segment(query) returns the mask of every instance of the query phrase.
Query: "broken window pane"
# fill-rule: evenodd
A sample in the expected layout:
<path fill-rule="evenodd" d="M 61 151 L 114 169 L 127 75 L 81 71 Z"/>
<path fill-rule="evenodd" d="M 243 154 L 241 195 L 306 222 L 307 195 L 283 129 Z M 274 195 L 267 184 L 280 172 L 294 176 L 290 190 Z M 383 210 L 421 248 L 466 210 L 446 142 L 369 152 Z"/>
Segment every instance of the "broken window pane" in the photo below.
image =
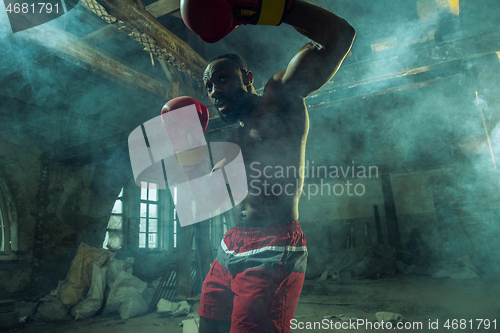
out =
<path fill-rule="evenodd" d="M 109 233 L 110 232 L 106 231 L 105 240 L 104 238 L 103 247 L 104 249 L 108 249 L 107 245 L 108 243 L 109 237 Z"/>
<path fill-rule="evenodd" d="M 113 215 L 114 214 L 121 214 L 122 212 L 122 202 L 119 198 L 118 200 L 116 200 L 112 210 Z"/>
<path fill-rule="evenodd" d="M 110 219 L 108 223 L 108 229 L 122 229 L 122 216 L 120 215 L 111 215 Z"/>
<path fill-rule="evenodd" d="M 121 188 L 118 198 L 115 202 L 112 209 L 111 215 L 108 222 L 107 229 L 105 237 L 103 244 L 103 248 L 107 249 L 116 250 L 120 249 L 123 244 L 122 224 L 124 209 L 122 199 L 124 191 L 124 188 Z"/>
<path fill-rule="evenodd" d="M 122 246 L 122 241 L 123 237 L 122 236 L 122 232 L 117 230 L 108 230 L 109 236 L 107 245 L 108 249 L 115 250 L 119 250 Z"/>

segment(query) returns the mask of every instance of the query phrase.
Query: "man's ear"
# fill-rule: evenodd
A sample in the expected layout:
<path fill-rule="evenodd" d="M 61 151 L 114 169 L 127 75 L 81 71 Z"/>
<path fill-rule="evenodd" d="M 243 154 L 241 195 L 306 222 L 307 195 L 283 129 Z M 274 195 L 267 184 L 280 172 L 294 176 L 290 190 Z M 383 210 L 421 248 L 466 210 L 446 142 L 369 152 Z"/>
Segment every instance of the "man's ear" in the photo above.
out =
<path fill-rule="evenodd" d="M 249 85 L 253 84 L 254 81 L 254 77 L 252 72 L 251 71 L 247 71 L 246 74 L 243 75 L 243 81 L 245 86 L 249 86 Z"/>

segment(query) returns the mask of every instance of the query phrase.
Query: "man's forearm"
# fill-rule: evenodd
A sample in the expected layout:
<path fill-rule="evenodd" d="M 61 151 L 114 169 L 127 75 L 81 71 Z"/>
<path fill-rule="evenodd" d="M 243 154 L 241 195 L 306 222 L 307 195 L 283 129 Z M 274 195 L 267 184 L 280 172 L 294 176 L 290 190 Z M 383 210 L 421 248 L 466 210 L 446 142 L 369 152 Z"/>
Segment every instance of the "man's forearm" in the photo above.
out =
<path fill-rule="evenodd" d="M 355 36 L 355 30 L 345 20 L 330 12 L 319 7 L 297 0 L 285 19 L 284 23 L 291 25 L 300 33 L 310 39 L 320 44 L 324 47 L 331 50 L 335 48 L 344 47 L 348 51 Z"/>

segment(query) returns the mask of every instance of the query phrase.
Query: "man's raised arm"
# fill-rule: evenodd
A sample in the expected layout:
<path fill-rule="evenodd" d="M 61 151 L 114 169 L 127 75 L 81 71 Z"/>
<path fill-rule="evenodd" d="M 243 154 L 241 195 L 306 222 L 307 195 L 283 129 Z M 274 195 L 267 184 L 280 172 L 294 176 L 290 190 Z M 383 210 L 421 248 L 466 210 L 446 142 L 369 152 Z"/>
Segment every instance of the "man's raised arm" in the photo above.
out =
<path fill-rule="evenodd" d="M 287 90 L 304 98 L 313 92 L 319 89 L 331 79 L 338 69 L 351 48 L 355 35 L 355 31 L 345 20 L 330 12 L 319 7 L 300 1 L 295 1 L 294 5 L 283 22 L 293 26 L 301 34 L 312 40 L 312 42 L 305 44 L 293 57 L 286 70 L 274 75 L 272 79 L 285 85 Z"/>
<path fill-rule="evenodd" d="M 292 26 L 302 34 L 312 40 L 298 51 L 291 61 L 286 70 L 274 75 L 270 82 L 286 84 L 286 90 L 297 96 L 305 97 L 322 87 L 335 73 L 352 46 L 355 35 L 355 31 L 346 21 L 332 13 L 319 7 L 297 0 L 181 0 L 181 15 L 187 27 L 197 34 L 205 41 L 213 43 L 218 41 L 228 34 L 238 26 L 243 24 L 268 25 L 279 25 L 282 21 Z"/>

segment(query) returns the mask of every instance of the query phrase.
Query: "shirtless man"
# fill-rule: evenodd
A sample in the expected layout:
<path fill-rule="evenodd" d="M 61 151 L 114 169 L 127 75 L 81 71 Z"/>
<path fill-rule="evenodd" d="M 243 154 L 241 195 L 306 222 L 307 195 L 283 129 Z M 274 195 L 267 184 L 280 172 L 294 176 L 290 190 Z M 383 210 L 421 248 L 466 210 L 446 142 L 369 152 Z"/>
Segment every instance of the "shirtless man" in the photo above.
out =
<path fill-rule="evenodd" d="M 300 1 L 286 1 L 288 6 L 283 15 L 282 22 L 293 26 L 298 32 L 312 40 L 301 48 L 293 57 L 286 69 L 272 76 L 265 86 L 263 95 L 259 96 L 253 86 L 253 75 L 239 56 L 231 54 L 219 56 L 210 61 L 204 73 L 203 80 L 210 100 L 216 107 L 222 119 L 229 123 L 240 123 L 228 141 L 236 143 L 241 149 L 249 183 L 249 193 L 245 200 L 235 207 L 237 226 L 226 233 L 216 258 L 204 282 L 200 304 L 200 333 L 231 332 L 290 332 L 290 326 L 304 280 L 307 252 L 304 236 L 298 223 L 298 205 L 304 180 L 303 173 L 292 174 L 277 178 L 274 173 L 278 168 L 302 170 L 305 162 L 305 149 L 309 126 L 308 114 L 304 99 L 331 79 L 348 53 L 355 37 L 355 31 L 346 21 L 319 7 Z M 296 176 L 299 181 L 291 181 Z"/>

